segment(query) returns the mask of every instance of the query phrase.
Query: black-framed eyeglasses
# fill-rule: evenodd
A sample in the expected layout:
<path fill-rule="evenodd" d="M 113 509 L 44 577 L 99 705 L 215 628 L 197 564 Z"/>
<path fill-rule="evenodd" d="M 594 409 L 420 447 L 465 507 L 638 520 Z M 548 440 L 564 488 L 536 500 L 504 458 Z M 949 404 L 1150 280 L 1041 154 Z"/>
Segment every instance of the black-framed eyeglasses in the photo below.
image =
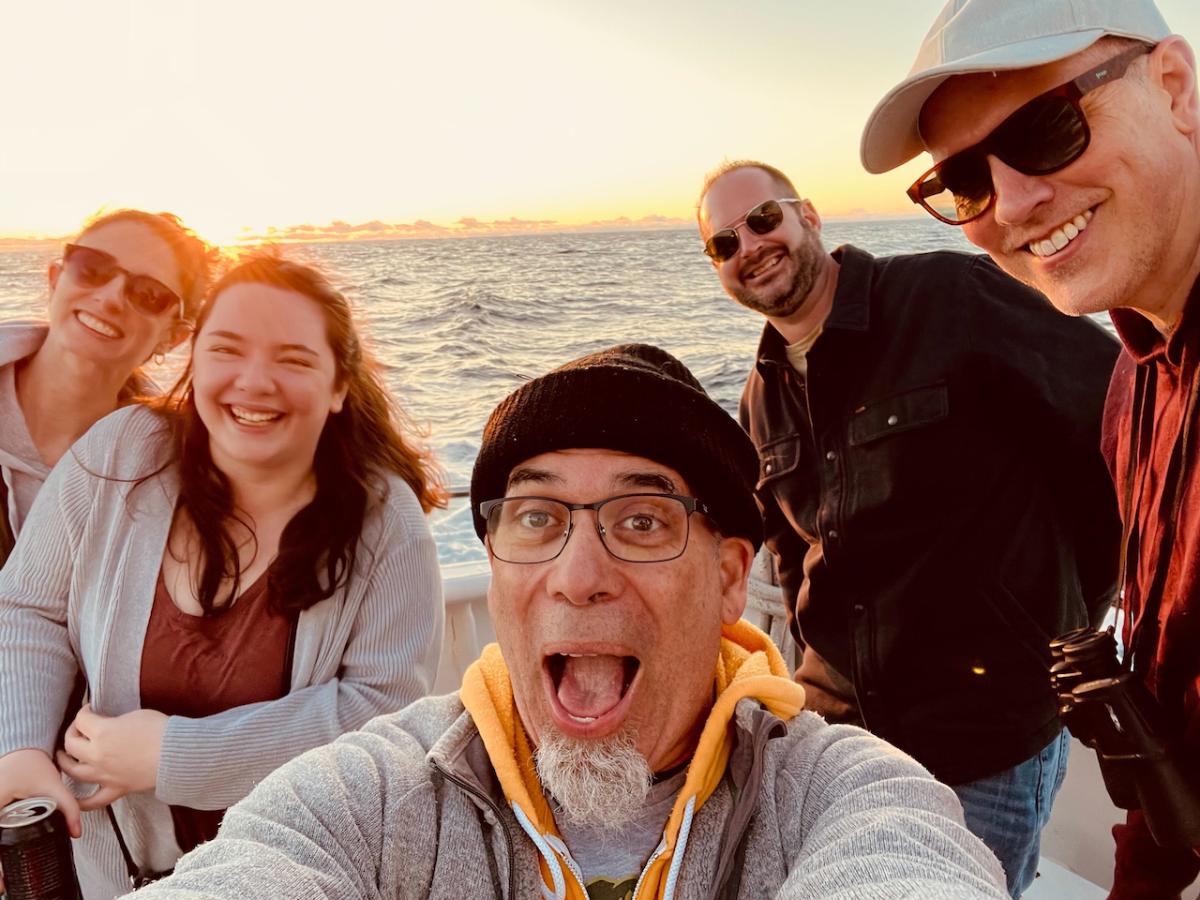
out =
<path fill-rule="evenodd" d="M 86 287 L 97 288 L 106 284 L 119 275 L 125 275 L 124 296 L 135 309 L 149 316 L 159 316 L 173 306 L 178 306 L 179 319 L 186 321 L 184 302 L 176 292 L 152 276 L 131 272 L 119 265 L 115 257 L 108 253 L 95 248 L 74 244 L 65 244 L 63 258 L 63 268 L 73 281 Z"/>
<path fill-rule="evenodd" d="M 631 493 L 611 497 L 591 503 L 567 503 L 556 499 L 537 496 L 515 496 L 485 501 L 479 505 L 480 515 L 486 520 L 490 549 L 496 558 L 508 563 L 529 564 L 551 561 L 562 553 L 575 527 L 574 511 L 593 510 L 596 514 L 596 530 L 606 551 L 618 560 L 641 563 L 670 561 L 683 554 L 689 538 L 691 513 L 698 511 L 707 516 L 708 508 L 696 498 L 668 493 Z"/>
<path fill-rule="evenodd" d="M 718 266 L 739 252 L 740 240 L 736 230 L 744 223 L 755 235 L 766 235 L 780 226 L 783 216 L 781 203 L 803 203 L 803 200 L 795 198 L 780 198 L 762 202 L 751 209 L 741 218 L 729 226 L 713 233 L 704 243 L 704 251 Z"/>
<path fill-rule="evenodd" d="M 1024 175 L 1047 175 L 1064 168 L 1079 158 L 1090 145 L 1090 129 L 1080 103 L 1082 97 L 1096 88 L 1121 78 L 1135 59 L 1153 50 L 1153 45 L 1139 44 L 1107 60 L 1095 68 L 1034 98 L 1013 112 L 980 142 L 946 158 L 925 172 L 907 191 L 909 198 L 939 220 L 952 225 L 963 225 L 977 219 L 990 209 L 995 200 L 995 189 L 987 156 L 994 156 Z"/>

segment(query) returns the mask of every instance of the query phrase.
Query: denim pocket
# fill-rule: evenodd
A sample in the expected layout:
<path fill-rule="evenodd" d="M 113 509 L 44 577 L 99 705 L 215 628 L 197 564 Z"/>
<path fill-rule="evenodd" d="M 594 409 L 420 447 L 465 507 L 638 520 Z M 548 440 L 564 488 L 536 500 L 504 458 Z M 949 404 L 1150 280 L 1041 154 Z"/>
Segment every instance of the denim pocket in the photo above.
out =
<path fill-rule="evenodd" d="M 792 473 L 799 467 L 802 456 L 801 440 L 799 434 L 793 434 L 786 437 L 770 441 L 758 448 L 759 462 L 759 470 L 756 491 L 760 491 L 779 477 Z"/>

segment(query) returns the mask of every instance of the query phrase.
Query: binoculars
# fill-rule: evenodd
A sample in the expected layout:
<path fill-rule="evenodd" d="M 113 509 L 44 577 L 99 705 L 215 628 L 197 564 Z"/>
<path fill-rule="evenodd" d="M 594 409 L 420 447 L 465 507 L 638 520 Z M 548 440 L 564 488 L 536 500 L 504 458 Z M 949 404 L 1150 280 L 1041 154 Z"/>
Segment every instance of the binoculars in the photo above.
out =
<path fill-rule="evenodd" d="M 1183 764 L 1182 742 L 1174 734 L 1157 701 L 1135 673 L 1124 670 L 1117 656 L 1117 646 L 1112 631 L 1081 628 L 1056 638 L 1049 644 L 1052 658 L 1051 682 L 1058 698 L 1060 718 L 1075 737 L 1096 751 L 1106 788 L 1115 805 L 1125 810 L 1140 809 L 1156 842 L 1163 847 L 1200 848 L 1200 779 Z"/>

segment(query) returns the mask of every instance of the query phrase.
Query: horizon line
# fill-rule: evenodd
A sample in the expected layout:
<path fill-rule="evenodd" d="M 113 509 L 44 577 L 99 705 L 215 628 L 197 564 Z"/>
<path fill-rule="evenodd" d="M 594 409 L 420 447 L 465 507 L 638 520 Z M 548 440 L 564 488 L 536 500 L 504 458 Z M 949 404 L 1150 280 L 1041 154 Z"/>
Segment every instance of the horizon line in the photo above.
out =
<path fill-rule="evenodd" d="M 421 219 L 411 223 L 385 223 L 379 219 L 355 225 L 339 219 L 320 226 L 307 223 L 280 227 L 270 226 L 260 231 L 244 227 L 232 243 L 219 245 L 230 247 L 249 247 L 265 244 L 309 244 L 432 239 L 446 239 L 550 234 L 685 230 L 697 227 L 695 220 L 651 214 L 635 220 L 625 216 L 579 223 L 566 223 L 551 219 L 522 219 L 515 217 L 486 221 L 466 216 L 448 226 Z M 34 235 L 0 236 L 0 250 L 36 249 L 68 240 L 72 235 Z M 823 217 L 824 222 L 887 220 L 921 218 L 911 213 L 880 213 L 863 210 L 854 210 L 846 214 Z"/>

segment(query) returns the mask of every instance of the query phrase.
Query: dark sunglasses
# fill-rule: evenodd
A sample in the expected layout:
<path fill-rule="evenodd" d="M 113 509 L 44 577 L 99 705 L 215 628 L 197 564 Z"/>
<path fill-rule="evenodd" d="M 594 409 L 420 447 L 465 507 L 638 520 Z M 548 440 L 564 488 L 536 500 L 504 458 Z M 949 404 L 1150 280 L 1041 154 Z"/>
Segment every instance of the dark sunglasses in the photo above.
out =
<path fill-rule="evenodd" d="M 737 232 L 738 227 L 744 223 L 755 235 L 765 235 L 775 230 L 782 223 L 783 213 L 780 203 L 802 203 L 802 199 L 790 198 L 782 198 L 777 200 L 768 200 L 756 206 L 735 223 L 712 234 L 704 244 L 704 251 L 717 266 L 734 256 L 739 251 L 740 241 Z"/>
<path fill-rule="evenodd" d="M 63 251 L 63 270 L 77 283 L 86 287 L 97 288 L 106 284 L 119 275 L 125 275 L 124 296 L 135 309 L 149 316 L 157 316 L 176 306 L 180 319 L 185 320 L 183 300 L 176 292 L 151 276 L 133 273 L 119 265 L 115 257 L 101 250 L 76 244 L 66 244 Z"/>
<path fill-rule="evenodd" d="M 1121 78 L 1134 60 L 1153 49 L 1153 45 L 1139 44 L 1109 59 L 1097 67 L 1032 99 L 1011 114 L 980 142 L 946 158 L 924 173 L 907 191 L 909 198 L 936 218 L 951 225 L 962 225 L 981 217 L 994 203 L 996 194 L 987 157 L 995 156 L 1011 168 L 1026 175 L 1047 175 L 1064 168 L 1079 158 L 1089 146 L 1091 134 L 1079 100 L 1099 86 Z"/>

